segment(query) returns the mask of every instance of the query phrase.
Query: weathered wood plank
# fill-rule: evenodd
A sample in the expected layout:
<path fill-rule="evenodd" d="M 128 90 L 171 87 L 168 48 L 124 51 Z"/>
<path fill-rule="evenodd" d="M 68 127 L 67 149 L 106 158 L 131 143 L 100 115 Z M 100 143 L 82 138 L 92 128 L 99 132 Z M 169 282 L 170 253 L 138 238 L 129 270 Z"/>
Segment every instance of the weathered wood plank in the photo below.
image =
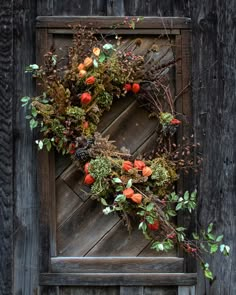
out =
<path fill-rule="evenodd" d="M 65 287 L 60 288 L 60 295 L 120 295 L 119 288 L 120 287 L 101 287 L 98 286 L 94 287 Z"/>
<path fill-rule="evenodd" d="M 182 287 L 184 286 L 179 286 L 178 289 L 178 295 L 195 295 L 196 293 L 196 289 L 195 291 L 196 287 L 195 286 L 191 286 L 185 287 L 187 286 Z"/>
<path fill-rule="evenodd" d="M 99 203 L 93 200 L 89 199 L 74 213 L 72 217 L 67 220 L 58 230 L 57 235 L 58 254 L 65 256 L 82 256 L 86 254 L 103 236 L 106 232 L 110 230 L 119 220 L 119 216 L 107 216 L 103 214 L 101 206 Z"/>
<path fill-rule="evenodd" d="M 103 28 L 110 28 L 111 24 L 112 25 L 123 23 L 124 17 L 120 17 L 110 16 L 103 17 L 79 16 L 81 17 L 73 16 L 53 16 L 49 17 L 45 16 L 37 16 L 37 27 L 40 28 L 46 27 L 49 28 L 65 28 L 69 25 L 78 24 L 76 23 L 86 24 L 91 23 L 94 27 Z M 145 17 L 143 21 L 136 24 L 136 28 L 148 29 L 152 28 L 152 29 L 156 28 L 158 29 L 162 28 L 171 29 L 187 29 L 191 26 L 191 22 L 189 18 L 179 17 Z"/>
<path fill-rule="evenodd" d="M 71 286 L 114 286 L 118 285 L 125 286 L 141 286 L 145 285 L 148 286 L 152 285 L 159 286 L 176 286 L 180 285 L 185 286 L 191 286 L 196 284 L 196 274 L 155 274 L 151 273 L 139 274 L 125 274 L 115 273 L 111 274 L 107 273 L 102 273 L 90 274 L 86 273 L 82 274 L 52 273 L 40 273 L 40 285 L 44 285 Z"/>
<path fill-rule="evenodd" d="M 128 286 L 128 287 L 121 286 L 120 289 L 120 295 L 141 295 L 145 294 L 143 292 L 143 287 L 132 287 Z"/>
<path fill-rule="evenodd" d="M 144 295 L 156 295 L 154 294 L 163 295 L 178 295 L 178 287 L 158 287 L 152 286 L 150 287 L 144 287 Z"/>
<path fill-rule="evenodd" d="M 216 2 L 201 2 L 191 1 L 191 14 L 193 21 L 193 37 L 192 56 L 193 68 L 192 73 L 193 89 L 193 104 L 194 122 L 197 139 L 201 145 L 200 151 L 203 156 L 203 163 L 201 172 L 199 176 L 198 197 L 198 225 L 205 228 L 210 222 L 214 222 L 217 233 L 224 233 L 224 242 L 231 247 L 232 253 L 230 258 L 224 259 L 219 255 L 212 257 L 206 257 L 211 266 L 213 272 L 216 276 L 216 281 L 210 285 L 199 271 L 199 284 L 197 290 L 198 294 L 230 295 L 236 293 L 236 255 L 232 254 L 236 251 L 235 237 L 236 233 L 236 217 L 235 213 L 236 203 L 236 184 L 235 180 L 236 170 L 235 128 L 236 122 L 236 97 L 235 84 L 236 76 L 235 41 L 236 31 L 234 14 L 232 12 L 236 10 L 236 4 L 235 0 Z"/>
<path fill-rule="evenodd" d="M 14 20 L 14 34 L 4 29 L 5 24 L 0 27 L 6 32 L 8 37 L 14 39 L 14 79 L 13 83 L 9 78 L 5 83 L 3 77 L 0 78 L 2 85 L 8 85 L 8 93 L 14 92 L 13 114 L 12 118 L 14 122 L 14 152 L 13 157 L 8 153 L 8 163 L 14 160 L 14 179 L 12 183 L 14 186 L 14 252 L 11 256 L 14 261 L 14 271 L 12 274 L 14 278 L 14 282 L 7 292 L 13 289 L 12 294 L 20 294 L 31 295 L 35 292 L 38 285 L 39 252 L 39 200 L 37 190 L 37 160 L 36 147 L 34 144 L 35 137 L 29 127 L 28 121 L 25 119 L 26 109 L 22 108 L 20 98 L 26 95 L 33 95 L 35 88 L 31 76 L 25 74 L 25 67 L 30 64 L 35 63 L 35 31 L 36 1 L 1 1 L 0 6 L 6 2 L 14 6 L 14 11 L 11 11 Z M 4 109 L 5 104 L 10 103 L 10 98 L 5 98 L 5 102 L 1 102 L 1 110 L 5 111 L 5 114 L 10 120 L 11 114 Z M 9 282 L 11 282 L 11 274 L 7 274 L 10 268 L 3 260 L 8 257 L 4 255 L 4 259 L 0 262 L 5 264 L 3 273 L 8 275 Z M 10 65 L 9 59 L 11 54 L 6 54 L 4 60 Z M 1 39 L 7 47 L 7 42 L 3 39 L 7 36 L 1 33 Z M 0 13 L 11 12 L 1 7 Z M 11 127 L 9 124 L 7 132 L 10 136 L 11 131 Z M 0 118 L 2 128 L 7 120 L 2 121 Z M 6 63 L 1 60 L 0 63 L 3 67 Z M 10 151 L 10 144 L 8 144 L 8 151 Z M 6 162 L 5 169 L 9 165 Z M 1 48 L 0 52 L 4 52 Z"/>
<path fill-rule="evenodd" d="M 183 258 L 165 257 L 167 258 L 159 257 L 144 257 L 146 258 L 138 257 L 139 258 L 133 257 L 110 257 L 112 258 L 104 257 L 95 258 L 93 257 L 86 257 L 82 258 L 74 257 L 69 258 L 61 257 L 51 258 L 51 271 L 55 273 L 96 273 L 150 273 L 170 273 L 175 272 L 173 273 L 183 272 Z"/>
<path fill-rule="evenodd" d="M 70 1 L 63 1 L 53 0 L 53 11 L 54 15 L 67 15 L 65 16 L 73 15 L 71 16 L 78 15 L 82 16 L 101 15 L 106 15 L 106 0 L 94 0 L 86 1 L 82 0 Z"/>
<path fill-rule="evenodd" d="M 139 29 L 134 32 L 138 33 L 140 35 L 176 35 L 180 34 L 180 29 Z M 60 29 L 61 28 L 57 29 L 48 29 L 49 33 L 57 35 L 72 35 L 74 31 L 72 29 L 68 28 Z M 118 29 L 120 28 L 116 29 L 116 33 L 119 35 L 133 35 L 134 33 L 133 31 L 125 29 Z M 99 33 L 103 34 L 107 34 L 110 30 L 111 29 L 99 29 Z"/>
<path fill-rule="evenodd" d="M 0 101 L 1 105 L 0 112 L 0 188 L 0 225 L 1 223 L 0 233 L 0 293 L 4 295 L 12 294 L 13 277 L 12 275 L 14 262 L 12 258 L 13 254 L 13 194 L 14 190 L 13 185 L 13 175 L 14 171 L 13 160 L 13 117 L 13 68 L 13 3 L 6 0 L 0 2 Z"/>
<path fill-rule="evenodd" d="M 137 224 L 130 235 L 125 225 L 121 221 L 115 226 L 107 233 L 104 236 L 86 255 L 87 256 L 95 257 L 116 256 L 122 257 L 123 256 L 131 257 L 132 256 L 137 256 L 150 242 L 144 238 L 142 233 L 139 229 L 138 231 Z"/>
<path fill-rule="evenodd" d="M 53 11 L 53 0 L 37 0 L 37 15 L 52 16 L 54 14 Z"/>
<path fill-rule="evenodd" d="M 129 148 L 130 152 L 132 153 L 150 137 L 150 136 L 156 128 L 158 122 L 154 119 L 149 119 L 148 114 L 137 102 L 133 102 L 118 118 L 116 118 L 113 122 L 104 132 L 104 135 L 111 135 L 111 139 L 116 140 L 116 144 L 119 148 L 123 147 Z"/>
<path fill-rule="evenodd" d="M 78 195 L 75 194 L 61 178 L 58 178 L 56 182 L 56 204 L 57 228 L 75 212 L 83 203 L 82 199 L 80 199 Z"/>
<path fill-rule="evenodd" d="M 65 183 L 69 186 L 71 190 L 77 194 L 79 198 L 80 198 L 84 201 L 85 201 L 89 198 L 89 194 L 90 190 L 89 186 L 83 184 L 84 179 L 84 175 L 83 172 L 79 171 L 77 167 L 73 164 L 72 164 L 62 173 L 60 177 L 64 180 Z"/>

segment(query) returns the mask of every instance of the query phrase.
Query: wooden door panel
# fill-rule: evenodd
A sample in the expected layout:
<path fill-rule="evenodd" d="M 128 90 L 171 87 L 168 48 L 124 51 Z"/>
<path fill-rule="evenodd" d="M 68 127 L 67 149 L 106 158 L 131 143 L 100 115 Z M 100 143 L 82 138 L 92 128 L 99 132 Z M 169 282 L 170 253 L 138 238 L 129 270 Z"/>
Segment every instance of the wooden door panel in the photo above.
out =
<path fill-rule="evenodd" d="M 57 255 L 66 256 L 139 256 L 148 247 L 149 243 L 135 225 L 135 229 L 130 235 L 123 224 L 116 215 L 107 217 L 102 214 L 101 207 L 94 203 L 95 201 L 87 200 L 89 196 L 89 190 L 87 186 L 83 185 L 83 176 L 72 163 L 62 174 L 56 172 L 57 178 L 56 182 L 57 210 Z M 110 110 L 104 114 L 98 129 L 104 136 L 109 135 L 111 139 L 116 140 L 116 145 L 120 148 L 124 147 L 129 149 L 131 154 L 145 152 L 152 149 L 155 142 L 155 131 L 158 127 L 157 120 L 149 118 L 149 114 L 136 100 L 134 96 L 127 96 L 115 101 Z M 150 36 L 146 37 L 140 37 L 141 46 L 137 47 L 136 45 L 136 37 L 129 38 L 125 39 L 121 47 L 130 50 L 136 47 L 134 52 L 138 55 L 145 55 L 151 47 L 155 45 L 160 49 L 157 53 L 153 53 L 149 60 L 160 65 L 174 60 L 174 53 L 171 46 L 171 41 L 164 37 L 158 39 Z M 59 58 L 63 57 L 71 44 L 71 35 L 54 35 L 53 41 L 55 48 L 59 48 Z M 148 251 L 149 255 L 156 255 L 155 251 Z M 60 164 L 60 170 L 63 170 Z M 170 71 L 170 75 L 174 74 Z"/>
<path fill-rule="evenodd" d="M 40 285 L 45 286 L 51 286 L 48 294 L 73 295 L 82 294 L 95 295 L 152 295 L 156 294 L 165 295 L 194 295 L 195 290 L 193 286 L 196 282 L 196 274 L 184 274 L 184 259 L 178 257 L 177 248 L 170 253 L 164 253 L 160 255 L 173 257 L 158 257 L 159 253 L 152 250 L 140 231 L 136 230 L 129 234 L 117 215 L 109 216 L 103 215 L 101 205 L 89 198 L 89 188 L 83 184 L 83 175 L 70 161 L 69 157 L 59 157 L 55 154 L 56 162 L 54 166 L 52 157 L 44 154 L 41 169 L 44 181 L 41 191 L 42 214 L 41 218 L 42 252 L 48 261 L 43 263 L 42 272 L 40 276 Z M 122 46 L 128 48 L 134 48 L 137 38 L 141 39 L 141 46 L 134 49 L 136 54 L 144 54 L 155 44 L 159 49 L 150 59 L 160 65 L 174 59 L 179 60 L 174 69 L 169 72 L 169 76 L 173 95 L 183 96 L 185 102 L 177 104 L 177 109 L 187 115 L 191 114 L 189 95 L 188 91 L 180 92 L 188 84 L 189 76 L 189 20 L 184 18 L 166 18 L 163 23 L 163 18 L 148 18 L 138 25 L 136 30 L 129 30 L 119 29 L 118 33 L 125 36 Z M 155 131 L 158 126 L 155 120 L 148 118 L 148 113 L 133 97 L 127 95 L 127 97 L 115 100 L 110 111 L 105 113 L 97 129 L 104 135 L 110 135 L 111 139 L 115 140 L 118 147 L 126 147 L 135 155 L 152 150 L 157 141 Z M 64 56 L 72 41 L 72 32 L 67 25 L 79 21 L 86 24 L 91 21 L 101 28 L 101 32 L 109 31 L 111 23 L 115 22 L 120 23 L 122 18 L 87 18 L 39 17 L 37 23 L 38 28 L 39 56 L 43 55 L 53 44 L 59 51 L 59 58 Z"/>

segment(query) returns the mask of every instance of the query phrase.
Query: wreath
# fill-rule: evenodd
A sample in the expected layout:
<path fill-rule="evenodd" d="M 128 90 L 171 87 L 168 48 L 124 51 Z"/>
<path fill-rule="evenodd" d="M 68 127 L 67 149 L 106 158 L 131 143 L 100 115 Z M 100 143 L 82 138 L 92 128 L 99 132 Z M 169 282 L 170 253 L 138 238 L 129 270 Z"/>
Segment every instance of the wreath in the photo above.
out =
<path fill-rule="evenodd" d="M 62 155 L 70 154 L 79 169 L 84 171 L 84 183 L 91 187 L 91 196 L 104 206 L 104 214 L 117 213 L 123 220 L 129 231 L 137 224 L 146 239 L 150 240 L 151 248 L 157 251 L 168 251 L 177 245 L 200 261 L 206 277 L 212 280 L 213 276 L 208 264 L 203 259 L 204 252 L 214 254 L 218 249 L 225 255 L 229 254 L 229 246 L 222 244 L 223 235 L 216 236 L 213 232 L 213 223 L 199 233 L 192 233 L 188 239 L 186 233 L 186 228 L 176 226 L 174 219 L 179 211 L 193 212 L 197 205 L 196 190 L 179 194 L 176 190 L 176 181 L 180 178 L 182 173 L 187 173 L 198 170 L 201 160 L 197 155 L 196 149 L 198 144 L 194 144 L 192 138 L 183 140 L 180 144 L 176 144 L 175 136 L 180 124 L 187 124 L 186 119 L 180 114 L 176 113 L 175 104 L 180 95 L 173 97 L 170 87 L 169 74 L 170 69 L 176 64 L 176 59 L 168 62 L 152 58 L 160 49 L 157 45 L 153 45 L 144 56 L 135 55 L 135 49 L 143 43 L 141 38 L 134 39 L 132 48 L 127 49 L 123 40 L 114 32 L 115 38 L 107 42 L 104 36 L 98 38 L 98 32 L 93 28 L 76 26 L 72 45 L 69 49 L 67 58 L 59 59 L 54 49 L 44 55 L 44 64 L 40 66 L 34 64 L 29 66 L 26 71 L 31 73 L 37 79 L 41 94 L 34 97 L 25 96 L 21 100 L 24 106 L 28 106 L 29 112 L 28 117 L 31 129 L 38 127 L 41 135 L 40 139 L 36 140 L 39 149 L 46 148 L 49 152 L 53 146 Z M 104 137 L 96 131 L 104 112 L 109 111 L 114 100 L 125 100 L 127 95 L 140 102 L 140 106 L 147 108 L 151 117 L 156 119 L 158 127 L 156 131 L 157 137 L 155 146 L 149 154 L 133 157 L 127 148 L 118 149 L 108 136 Z M 128 24 L 133 30 L 135 22 L 140 19 L 130 21 L 126 19 L 123 25 Z"/>

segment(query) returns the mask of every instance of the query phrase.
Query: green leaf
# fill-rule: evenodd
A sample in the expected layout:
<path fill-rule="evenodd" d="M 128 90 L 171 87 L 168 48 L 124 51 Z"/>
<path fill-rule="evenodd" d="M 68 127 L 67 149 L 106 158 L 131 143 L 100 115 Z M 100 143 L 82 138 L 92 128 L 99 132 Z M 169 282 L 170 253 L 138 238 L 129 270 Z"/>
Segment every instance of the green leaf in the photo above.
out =
<path fill-rule="evenodd" d="M 100 200 L 102 204 L 102 205 L 107 206 L 108 205 L 105 199 L 104 198 L 100 198 L 102 199 Z"/>
<path fill-rule="evenodd" d="M 154 224 L 154 220 L 151 216 L 147 216 L 146 219 L 149 224 Z"/>
<path fill-rule="evenodd" d="M 94 59 L 93 62 L 94 67 L 97 68 L 98 68 L 98 63 L 96 59 Z"/>
<path fill-rule="evenodd" d="M 184 194 L 184 199 L 185 201 L 189 200 L 189 192 L 187 190 Z"/>
<path fill-rule="evenodd" d="M 127 182 L 126 188 L 130 188 L 132 185 L 132 179 L 128 179 L 130 180 Z"/>
<path fill-rule="evenodd" d="M 108 43 L 104 45 L 103 44 L 103 49 L 108 50 L 109 50 L 113 49 L 113 45 Z"/>
<path fill-rule="evenodd" d="M 175 229 L 177 230 L 176 231 L 180 232 L 181 231 L 185 231 L 187 229 L 183 227 L 179 227 Z"/>
<path fill-rule="evenodd" d="M 181 209 L 182 209 L 183 205 L 182 203 L 178 203 L 176 206 L 175 210 L 177 211 Z"/>
<path fill-rule="evenodd" d="M 207 233 L 207 238 L 212 241 L 215 241 L 215 236 L 214 235 L 209 233 L 208 235 Z"/>
<path fill-rule="evenodd" d="M 116 192 L 124 191 L 123 190 L 123 186 L 119 186 L 121 185 L 117 186 L 115 190 L 116 190 Z"/>
<path fill-rule="evenodd" d="M 210 223 L 208 227 L 207 232 L 210 233 L 212 231 L 213 227 L 213 223 Z"/>
<path fill-rule="evenodd" d="M 30 126 L 31 130 L 37 127 L 38 126 L 38 122 L 33 119 L 31 119 L 30 122 Z"/>
<path fill-rule="evenodd" d="M 32 117 L 31 115 L 28 115 L 24 118 L 29 119 L 33 118 Z"/>
<path fill-rule="evenodd" d="M 50 151 L 52 146 L 51 142 L 49 140 L 46 144 L 47 151 Z"/>
<path fill-rule="evenodd" d="M 151 211 L 152 211 L 154 207 L 154 203 L 149 203 L 146 208 L 146 211 L 150 212 Z"/>
<path fill-rule="evenodd" d="M 31 68 L 33 70 L 38 70 L 39 68 L 40 67 L 36 64 L 32 64 L 28 66 L 30 67 L 28 68 Z"/>
<path fill-rule="evenodd" d="M 35 142 L 38 144 L 38 148 L 41 150 L 43 147 L 43 142 L 44 141 L 40 140 Z"/>
<path fill-rule="evenodd" d="M 21 102 L 26 103 L 28 103 L 30 99 L 30 97 L 26 96 L 25 96 L 21 98 Z"/>
<path fill-rule="evenodd" d="M 211 271 L 207 268 L 207 269 L 204 270 L 204 273 L 205 277 L 211 280 L 213 280 L 213 275 Z"/>
<path fill-rule="evenodd" d="M 164 249 L 164 247 L 162 243 L 158 244 L 158 249 L 161 251 L 165 250 Z"/>
<path fill-rule="evenodd" d="M 117 195 L 117 197 L 115 199 L 116 202 L 122 202 L 126 200 L 126 199 L 125 195 L 121 194 Z"/>
<path fill-rule="evenodd" d="M 192 233 L 192 235 L 195 240 L 199 240 L 199 236 L 195 233 Z"/>
<path fill-rule="evenodd" d="M 112 179 L 114 183 L 122 183 L 122 180 L 119 178 L 114 178 Z"/>
<path fill-rule="evenodd" d="M 223 239 L 224 235 L 221 235 L 216 238 L 216 242 L 221 242 Z"/>
<path fill-rule="evenodd" d="M 31 112 L 32 116 L 35 117 L 36 117 L 38 113 L 37 114 L 37 109 L 34 107 L 32 107 Z"/>
<path fill-rule="evenodd" d="M 220 250 L 223 254 L 224 256 L 228 256 L 230 251 L 230 247 L 226 245 L 222 244 L 221 246 L 220 244 Z"/>
<path fill-rule="evenodd" d="M 99 57 L 99 62 L 102 63 L 105 61 L 106 57 L 106 55 L 102 52 Z"/>
<path fill-rule="evenodd" d="M 218 245 L 216 244 L 212 245 L 210 248 L 210 252 L 211 254 L 215 253 L 218 249 Z"/>

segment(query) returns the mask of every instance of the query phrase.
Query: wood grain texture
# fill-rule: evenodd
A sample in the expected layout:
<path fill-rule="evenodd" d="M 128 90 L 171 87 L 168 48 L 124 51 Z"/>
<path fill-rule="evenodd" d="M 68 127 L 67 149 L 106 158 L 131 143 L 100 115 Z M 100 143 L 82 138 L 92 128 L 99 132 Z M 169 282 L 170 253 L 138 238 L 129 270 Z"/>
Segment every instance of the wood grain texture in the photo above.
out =
<path fill-rule="evenodd" d="M 204 160 L 199 178 L 198 195 L 198 226 L 204 228 L 211 222 L 215 223 L 216 232 L 224 234 L 225 243 L 231 247 L 231 254 L 230 258 L 224 258 L 219 254 L 213 257 L 205 257 L 210 263 L 216 279 L 211 285 L 205 281 L 199 269 L 199 282 L 197 294 L 229 295 L 236 294 L 236 254 L 236 246 L 235 242 L 236 232 L 236 217 L 235 213 L 236 203 L 236 151 L 235 147 L 236 139 L 235 127 L 236 123 L 236 93 L 235 89 L 236 73 L 236 61 L 234 51 L 236 35 L 235 19 L 233 13 L 236 9 L 236 1 L 218 2 L 213 1 L 201 2 L 191 1 L 191 13 L 193 21 L 193 40 L 192 55 L 193 71 L 192 75 L 193 87 L 193 117 L 197 139 L 201 144 L 201 152 Z"/>
<path fill-rule="evenodd" d="M 57 238 L 58 252 L 59 255 L 68 256 L 82 256 L 86 254 L 103 236 L 104 232 L 108 231 L 119 221 L 119 217 L 114 215 L 109 217 L 103 214 L 102 210 L 101 205 L 93 200 L 89 199 L 74 213 L 58 230 Z"/>
<path fill-rule="evenodd" d="M 148 286 L 152 285 L 159 286 L 176 286 L 180 285 L 185 286 L 191 286 L 196 284 L 196 274 L 157 274 L 149 273 L 141 274 L 133 273 L 135 274 L 107 273 L 100 273 L 90 274 L 86 273 L 82 274 L 52 273 L 40 273 L 40 285 L 59 286 L 115 286 L 119 285 L 124 286 Z"/>
<path fill-rule="evenodd" d="M 120 295 L 143 295 L 143 287 L 136 287 L 130 286 L 126 287 L 122 286 L 120 288 Z"/>
<path fill-rule="evenodd" d="M 120 287 L 101 287 L 97 286 L 95 287 L 64 287 L 60 288 L 60 293 L 57 295 L 120 295 L 119 288 Z"/>
<path fill-rule="evenodd" d="M 53 2 L 53 11 L 54 15 L 63 15 L 67 16 L 72 15 L 70 16 L 78 15 L 82 16 L 101 15 L 106 15 L 107 6 L 106 5 L 107 0 L 97 0 L 83 1 L 85 0 L 67 1 L 69 0 L 64 1 L 52 0 Z"/>
<path fill-rule="evenodd" d="M 139 258 L 133 257 L 110 257 L 112 258 L 104 257 L 95 258 L 93 257 L 86 257 L 82 258 L 74 257 L 69 258 L 61 257 L 51 258 L 51 271 L 55 273 L 61 273 L 65 272 L 72 273 L 134 273 L 170 273 L 175 272 L 173 273 L 183 272 L 183 258 L 159 257 L 144 257 L 146 258 L 138 257 Z"/>
<path fill-rule="evenodd" d="M 196 288 L 195 286 L 191 286 L 187 287 L 186 286 L 182 287 L 184 286 L 179 286 L 178 289 L 178 295 L 195 295 L 196 293 Z"/>
<path fill-rule="evenodd" d="M 25 67 L 30 64 L 35 63 L 35 28 L 36 6 L 36 1 L 30 1 L 22 0 L 20 1 L 7 1 L 14 4 L 14 83 L 10 86 L 14 91 L 14 102 L 13 106 L 14 114 L 14 207 L 14 253 L 12 253 L 14 260 L 14 274 L 13 294 L 21 294 L 32 295 L 35 291 L 38 285 L 39 249 L 39 201 L 37 189 L 37 159 L 36 148 L 34 144 L 35 137 L 29 127 L 28 121 L 25 121 L 26 109 L 22 108 L 20 98 L 26 95 L 33 95 L 34 91 L 34 84 L 30 75 L 25 75 Z"/>
<path fill-rule="evenodd" d="M 178 292 L 178 288 L 176 287 L 158 287 L 153 286 L 149 287 L 144 287 L 144 290 L 143 295 L 157 295 L 155 294 L 162 295 L 179 295 Z"/>
<path fill-rule="evenodd" d="M 109 16 L 103 17 L 97 17 L 85 16 L 87 17 L 79 16 L 81 17 L 75 16 L 53 16 L 49 17 L 43 16 L 37 16 L 37 27 L 40 28 L 46 27 L 49 28 L 65 28 L 71 25 L 80 23 L 83 25 L 87 24 L 91 24 L 96 27 L 101 28 L 106 28 L 110 29 L 110 26 L 113 25 L 123 23 L 124 17 Z M 163 29 L 188 29 L 191 25 L 191 21 L 189 18 L 179 17 L 145 17 L 143 21 L 136 24 L 136 29 L 148 29 L 152 28 Z M 129 27 L 126 29 L 129 30 Z"/>
<path fill-rule="evenodd" d="M 12 159 L 13 155 L 13 114 L 12 110 L 13 104 L 13 87 L 12 89 L 13 79 L 13 6 L 12 2 L 6 1 L 1 1 L 0 6 L 0 102 L 1 106 L 0 111 L 0 222 L 1 226 L 0 231 L 0 294 L 7 295 L 12 293 L 13 276 L 12 278 L 13 264 L 12 256 L 13 252 L 13 172 L 14 168 Z"/>

